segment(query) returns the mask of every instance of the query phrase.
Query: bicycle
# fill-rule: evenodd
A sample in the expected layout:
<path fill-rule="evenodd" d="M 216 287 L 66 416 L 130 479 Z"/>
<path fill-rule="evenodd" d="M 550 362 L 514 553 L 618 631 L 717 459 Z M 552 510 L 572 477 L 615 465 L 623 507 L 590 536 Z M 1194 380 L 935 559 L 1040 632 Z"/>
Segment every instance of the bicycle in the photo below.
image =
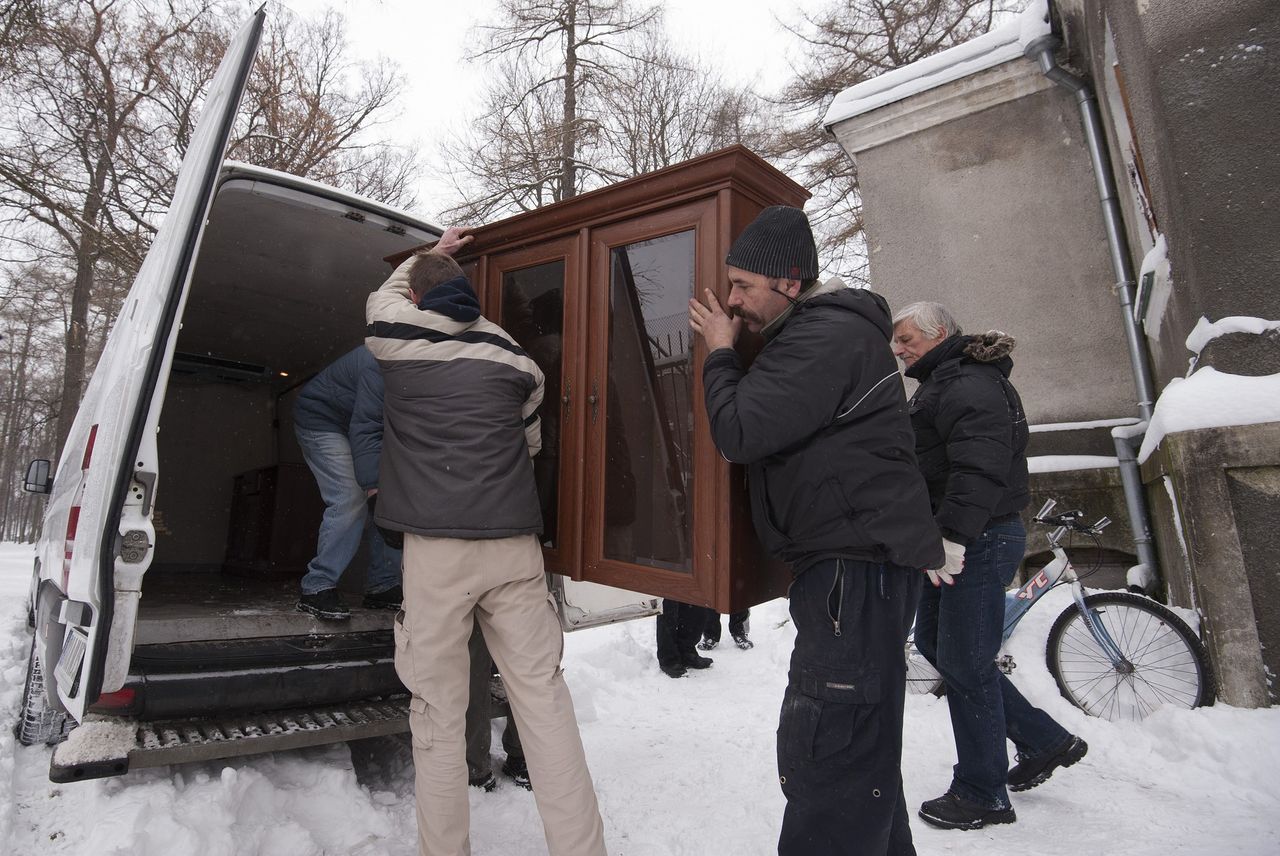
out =
<path fill-rule="evenodd" d="M 1054 559 L 1015 591 L 1007 593 L 1003 640 L 1007 641 L 1019 622 L 1044 594 L 1061 584 L 1070 584 L 1073 602 L 1053 622 L 1046 645 L 1046 663 L 1063 697 L 1090 715 L 1112 720 L 1139 720 L 1164 703 L 1188 709 L 1213 704 L 1217 694 L 1207 651 L 1193 630 L 1170 609 L 1143 595 L 1129 592 L 1104 592 L 1086 595 L 1081 580 L 1093 571 L 1078 575 L 1060 542 L 1069 532 L 1093 538 L 1095 545 L 1102 530 L 1111 522 L 1106 516 L 1089 526 L 1080 522 L 1084 512 L 1077 510 L 1051 515 L 1057 501 L 1049 499 L 1033 519 L 1035 523 L 1055 527 L 1047 536 Z M 908 639 L 907 648 L 908 691 L 941 695 L 946 688 L 940 675 Z M 996 661 L 1006 675 L 1016 666 L 1006 653 Z"/>

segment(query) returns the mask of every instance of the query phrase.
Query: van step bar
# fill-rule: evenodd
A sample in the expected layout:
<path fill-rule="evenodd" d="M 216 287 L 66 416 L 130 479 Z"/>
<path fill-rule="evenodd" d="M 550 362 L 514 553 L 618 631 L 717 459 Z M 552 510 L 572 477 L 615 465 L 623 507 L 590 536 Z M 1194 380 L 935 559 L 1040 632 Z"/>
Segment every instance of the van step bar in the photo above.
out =
<path fill-rule="evenodd" d="M 408 695 L 386 699 L 212 719 L 189 719 L 136 723 L 136 743 L 124 757 L 103 758 L 101 749 L 94 746 L 93 724 L 129 722 L 121 719 L 99 719 L 73 730 L 68 740 L 57 747 L 51 760 L 50 780 L 63 783 L 124 774 L 133 769 L 194 762 L 273 752 L 408 732 Z"/>

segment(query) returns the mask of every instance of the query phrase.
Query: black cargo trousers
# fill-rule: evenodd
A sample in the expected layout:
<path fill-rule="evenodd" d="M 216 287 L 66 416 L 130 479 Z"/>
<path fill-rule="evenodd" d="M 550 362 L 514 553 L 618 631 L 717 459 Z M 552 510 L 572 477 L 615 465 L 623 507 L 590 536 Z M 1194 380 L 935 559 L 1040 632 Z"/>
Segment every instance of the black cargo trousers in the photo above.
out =
<path fill-rule="evenodd" d="M 905 679 L 904 649 L 925 575 L 918 569 L 831 558 L 801 572 L 790 587 L 790 613 L 797 632 L 779 724 L 777 747 L 780 785 L 787 801 L 778 848 L 779 856 L 915 856 L 902 789 L 901 758 Z"/>

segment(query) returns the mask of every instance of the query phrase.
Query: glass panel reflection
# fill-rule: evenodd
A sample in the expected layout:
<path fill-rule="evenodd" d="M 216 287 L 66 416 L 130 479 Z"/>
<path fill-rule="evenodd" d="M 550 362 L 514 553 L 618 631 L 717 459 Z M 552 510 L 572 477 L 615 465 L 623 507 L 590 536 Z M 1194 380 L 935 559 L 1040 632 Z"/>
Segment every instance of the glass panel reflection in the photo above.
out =
<path fill-rule="evenodd" d="M 693 455 L 692 344 L 687 322 L 688 302 L 694 291 L 695 234 L 692 230 L 614 249 L 611 256 L 609 345 L 605 437 L 604 557 L 688 574 L 692 572 L 691 508 Z"/>
<path fill-rule="evenodd" d="M 563 312 L 565 261 L 559 260 L 520 270 L 505 272 L 502 278 L 502 326 L 534 360 L 545 375 L 544 399 L 539 413 L 541 420 L 542 450 L 533 460 L 544 526 L 543 545 L 554 548 L 558 545 L 558 500 L 560 445 Z"/>

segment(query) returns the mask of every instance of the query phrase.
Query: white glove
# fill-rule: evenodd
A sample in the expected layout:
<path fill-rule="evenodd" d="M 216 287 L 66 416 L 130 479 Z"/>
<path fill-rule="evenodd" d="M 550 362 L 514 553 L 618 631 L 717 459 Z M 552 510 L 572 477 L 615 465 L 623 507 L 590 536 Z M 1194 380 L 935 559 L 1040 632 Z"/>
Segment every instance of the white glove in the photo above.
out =
<path fill-rule="evenodd" d="M 943 566 L 937 569 L 926 569 L 927 574 L 933 586 L 937 589 L 943 583 L 954 586 L 954 578 L 962 572 L 964 564 L 965 546 L 943 538 L 945 558 Z"/>

